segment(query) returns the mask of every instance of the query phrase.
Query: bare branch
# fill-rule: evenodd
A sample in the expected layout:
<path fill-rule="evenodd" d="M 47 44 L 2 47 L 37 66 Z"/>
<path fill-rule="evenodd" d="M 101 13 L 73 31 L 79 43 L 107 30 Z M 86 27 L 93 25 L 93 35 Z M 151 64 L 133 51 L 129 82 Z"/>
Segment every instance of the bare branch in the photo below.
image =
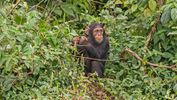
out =
<path fill-rule="evenodd" d="M 17 7 L 21 0 L 18 0 L 14 6 L 7 15 L 8 16 L 12 13 L 15 8 Z"/>
<path fill-rule="evenodd" d="M 109 61 L 110 62 L 116 62 L 116 60 L 111 60 L 101 59 L 88 57 L 79 56 L 75 55 L 72 55 L 72 56 L 80 58 L 82 58 L 95 61 L 105 62 Z"/>
<path fill-rule="evenodd" d="M 171 65 L 169 66 L 156 64 L 149 62 L 147 62 L 145 63 L 151 66 L 164 68 L 171 69 L 173 69 L 177 67 L 176 65 Z M 136 58 L 138 60 L 142 62 L 143 60 L 140 56 L 130 49 L 129 48 L 125 48 L 125 52 L 126 51 Z"/>
<path fill-rule="evenodd" d="M 161 14 L 160 12 L 159 12 L 155 20 L 155 22 L 152 27 L 149 33 L 148 34 L 147 39 L 145 43 L 145 49 L 147 49 L 150 42 L 154 33 L 155 33 L 157 29 L 156 28 L 159 22 L 160 22 Z M 156 1 L 158 4 L 159 10 L 161 6 L 162 6 L 164 2 L 163 0 L 156 0 Z"/>

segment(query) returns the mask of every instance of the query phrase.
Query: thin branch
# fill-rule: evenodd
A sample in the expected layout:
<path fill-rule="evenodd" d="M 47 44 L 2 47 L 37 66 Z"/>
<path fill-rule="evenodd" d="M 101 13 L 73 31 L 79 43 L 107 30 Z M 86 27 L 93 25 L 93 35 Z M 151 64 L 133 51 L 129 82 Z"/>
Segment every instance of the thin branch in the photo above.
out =
<path fill-rule="evenodd" d="M 87 57 L 80 56 L 74 55 L 71 56 L 82 58 L 90 60 L 98 61 L 103 62 L 118 62 L 115 60 L 108 60 L 95 58 Z"/>
<path fill-rule="evenodd" d="M 177 67 L 176 65 L 171 65 L 169 66 L 156 64 L 149 62 L 147 62 L 145 63 L 151 66 L 164 68 L 171 69 L 175 69 Z M 142 62 L 143 62 L 143 60 L 140 56 L 130 49 L 129 48 L 125 48 L 125 52 L 126 51 L 136 58 L 138 60 Z M 177 70 L 175 70 L 175 71 L 176 71 Z"/>
<path fill-rule="evenodd" d="M 155 22 L 152 27 L 149 33 L 148 34 L 147 39 L 145 43 L 145 49 L 147 49 L 150 42 L 154 33 L 155 33 L 157 29 L 156 28 L 159 22 L 160 22 L 161 14 L 160 12 L 159 12 L 156 18 Z M 156 1 L 158 4 L 159 10 L 161 6 L 162 6 L 164 2 L 163 0 L 156 0 Z"/>
<path fill-rule="evenodd" d="M 47 20 L 51 15 L 52 13 L 55 9 L 57 5 L 55 5 L 51 11 L 49 11 L 46 17 Z"/>
<path fill-rule="evenodd" d="M 39 6 L 43 1 L 44 3 L 44 0 L 41 0 L 39 3 L 31 7 L 29 10 L 30 11 L 34 8 Z"/>
<path fill-rule="evenodd" d="M 151 29 L 151 30 L 148 34 L 147 39 L 145 43 L 145 48 L 147 49 L 152 37 L 152 36 L 156 31 L 156 24 L 154 24 Z"/>
<path fill-rule="evenodd" d="M 17 7 L 21 0 L 18 0 L 14 6 L 7 15 L 8 16 L 12 13 L 15 8 Z"/>
<path fill-rule="evenodd" d="M 78 21 L 80 20 L 76 18 L 76 19 L 71 20 L 63 22 L 64 23 L 59 24 L 59 26 L 68 25 L 66 24 L 73 23 Z"/>
<path fill-rule="evenodd" d="M 90 1 L 98 4 L 104 5 L 105 3 L 100 2 L 95 0 L 92 0 Z"/>

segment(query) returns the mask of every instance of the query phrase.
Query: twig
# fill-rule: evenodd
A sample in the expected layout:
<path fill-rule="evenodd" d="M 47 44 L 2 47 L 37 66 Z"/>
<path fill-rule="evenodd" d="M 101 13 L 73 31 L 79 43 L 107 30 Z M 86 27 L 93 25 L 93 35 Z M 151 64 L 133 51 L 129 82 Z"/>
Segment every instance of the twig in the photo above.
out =
<path fill-rule="evenodd" d="M 14 6 L 7 15 L 8 17 L 12 12 L 17 6 L 20 2 L 22 0 L 18 0 L 18 2 L 16 2 L 16 4 Z"/>
<path fill-rule="evenodd" d="M 43 2 L 45 1 L 43 0 L 41 0 L 39 3 L 31 7 L 29 10 L 30 11 L 34 8 L 38 6 Z"/>
<path fill-rule="evenodd" d="M 151 66 L 164 68 L 171 69 L 173 69 L 177 67 L 176 65 L 171 65 L 169 66 L 156 64 L 149 62 L 147 62 L 145 63 Z M 125 52 L 126 51 L 132 55 L 138 60 L 142 62 L 143 62 L 143 60 L 140 56 L 130 49 L 129 48 L 125 48 Z"/>
<path fill-rule="evenodd" d="M 51 15 L 52 13 L 55 9 L 57 5 L 55 5 L 51 11 L 49 11 L 46 17 L 47 20 Z"/>
<path fill-rule="evenodd" d="M 95 58 L 87 57 L 80 56 L 74 55 L 71 56 L 82 58 L 90 60 L 98 61 L 103 62 L 109 62 L 107 61 L 112 62 L 118 62 L 115 60 L 108 60 Z"/>
<path fill-rule="evenodd" d="M 150 41 L 152 37 L 152 36 L 156 31 L 156 22 L 152 27 L 150 32 L 149 33 L 147 37 L 147 39 L 145 43 L 145 49 L 147 49 Z"/>
<path fill-rule="evenodd" d="M 147 49 L 150 41 L 151 41 L 153 35 L 156 31 L 157 29 L 156 28 L 159 22 L 160 22 L 161 15 L 160 11 L 156 18 L 155 22 L 152 27 L 149 33 L 148 34 L 147 39 L 145 43 L 145 49 Z M 160 9 L 161 5 L 162 6 L 164 1 L 162 0 L 156 0 Z"/>
<path fill-rule="evenodd" d="M 98 4 L 104 5 L 105 3 L 100 2 L 95 0 L 92 0 L 90 1 Z"/>

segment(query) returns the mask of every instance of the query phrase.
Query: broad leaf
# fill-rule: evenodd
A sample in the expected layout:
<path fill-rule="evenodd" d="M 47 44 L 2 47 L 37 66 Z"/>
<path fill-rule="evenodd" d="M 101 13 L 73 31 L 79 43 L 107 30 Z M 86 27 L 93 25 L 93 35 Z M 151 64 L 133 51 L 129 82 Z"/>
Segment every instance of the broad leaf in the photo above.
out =
<path fill-rule="evenodd" d="M 177 20 L 177 8 L 173 8 L 171 11 L 171 16 L 172 20 L 176 22 Z"/>
<path fill-rule="evenodd" d="M 169 32 L 168 35 L 169 37 L 169 35 L 173 35 L 177 36 L 177 31 L 171 31 L 173 32 Z"/>
<path fill-rule="evenodd" d="M 155 11 L 155 10 L 157 6 L 157 4 L 155 0 L 149 0 L 148 5 L 149 3 L 149 7 L 151 11 Z"/>
<path fill-rule="evenodd" d="M 61 5 L 62 10 L 67 14 L 71 16 L 75 16 L 73 11 L 72 6 L 71 4 L 63 4 L 65 5 Z"/>
<path fill-rule="evenodd" d="M 171 9 L 170 8 L 166 8 L 163 13 L 161 17 L 161 23 L 164 24 L 168 23 L 170 19 L 171 11 Z"/>
<path fill-rule="evenodd" d="M 131 9 L 132 13 L 136 11 L 138 7 L 138 5 L 136 4 L 134 5 L 132 5 Z"/>
<path fill-rule="evenodd" d="M 144 16 L 147 17 L 151 15 L 151 12 L 149 8 L 146 8 L 144 11 Z"/>

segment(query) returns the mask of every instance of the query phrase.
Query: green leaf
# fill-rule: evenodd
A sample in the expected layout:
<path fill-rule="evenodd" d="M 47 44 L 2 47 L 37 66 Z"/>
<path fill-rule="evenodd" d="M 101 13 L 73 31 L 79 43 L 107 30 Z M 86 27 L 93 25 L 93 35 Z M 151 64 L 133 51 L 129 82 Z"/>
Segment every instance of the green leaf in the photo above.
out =
<path fill-rule="evenodd" d="M 171 11 L 171 16 L 172 20 L 176 22 L 177 20 L 177 8 L 173 8 Z"/>
<path fill-rule="evenodd" d="M 163 13 L 160 20 L 162 24 L 165 24 L 169 22 L 171 13 L 171 9 L 170 8 L 166 8 Z"/>
<path fill-rule="evenodd" d="M 24 2 L 24 4 L 23 4 L 26 9 L 27 12 L 29 8 L 29 7 L 27 3 L 28 2 Z"/>
<path fill-rule="evenodd" d="M 175 84 L 174 88 L 173 86 L 173 90 L 177 95 L 177 84 Z"/>
<path fill-rule="evenodd" d="M 149 8 L 146 8 L 144 11 L 144 16 L 147 17 L 151 15 L 151 12 Z"/>
<path fill-rule="evenodd" d="M 136 4 L 134 5 L 132 5 L 131 9 L 132 13 L 136 11 L 138 7 L 138 5 Z"/>
<path fill-rule="evenodd" d="M 31 44 L 27 44 L 23 49 L 24 50 L 22 50 L 25 55 L 30 55 L 34 52 L 33 48 Z"/>
<path fill-rule="evenodd" d="M 73 11 L 72 6 L 71 4 L 63 4 L 65 5 L 61 5 L 62 10 L 67 14 L 71 16 L 75 16 Z"/>
<path fill-rule="evenodd" d="M 13 63 L 11 62 L 16 52 L 14 52 L 14 53 L 8 56 L 6 63 L 5 69 L 4 69 L 6 72 L 11 71 Z"/>
<path fill-rule="evenodd" d="M 171 35 L 176 35 L 177 37 L 177 31 L 171 31 L 173 32 L 169 32 L 168 35 L 168 36 Z"/>
<path fill-rule="evenodd" d="M 2 65 L 6 62 L 7 58 L 4 56 L 3 52 L 0 52 L 0 68 L 2 68 Z"/>
<path fill-rule="evenodd" d="M 155 46 L 159 41 L 160 40 L 159 37 L 156 35 L 154 35 L 154 39 L 153 39 Z"/>
<path fill-rule="evenodd" d="M 5 91 L 6 91 L 10 90 L 13 85 L 12 84 L 13 78 L 12 80 L 9 76 L 4 82 L 3 84 L 4 86 Z"/>
<path fill-rule="evenodd" d="M 56 14 L 60 16 L 62 15 L 62 11 L 59 7 L 55 9 L 54 12 Z"/>
<path fill-rule="evenodd" d="M 149 3 L 149 7 L 151 11 L 155 11 L 157 6 L 157 4 L 155 0 L 149 0 L 148 5 Z"/>
<path fill-rule="evenodd" d="M 174 56 L 170 53 L 166 52 L 164 53 L 163 54 L 164 59 L 165 58 L 170 58 Z"/>
<path fill-rule="evenodd" d="M 40 67 L 38 66 L 34 68 L 34 72 L 33 73 L 34 75 L 38 75 L 40 71 Z"/>
<path fill-rule="evenodd" d="M 139 7 L 144 7 L 148 2 L 148 0 L 140 0 L 139 3 Z"/>
<path fill-rule="evenodd" d="M 24 24 L 26 22 L 26 18 L 22 16 L 15 16 L 15 22 L 18 24 Z"/>

